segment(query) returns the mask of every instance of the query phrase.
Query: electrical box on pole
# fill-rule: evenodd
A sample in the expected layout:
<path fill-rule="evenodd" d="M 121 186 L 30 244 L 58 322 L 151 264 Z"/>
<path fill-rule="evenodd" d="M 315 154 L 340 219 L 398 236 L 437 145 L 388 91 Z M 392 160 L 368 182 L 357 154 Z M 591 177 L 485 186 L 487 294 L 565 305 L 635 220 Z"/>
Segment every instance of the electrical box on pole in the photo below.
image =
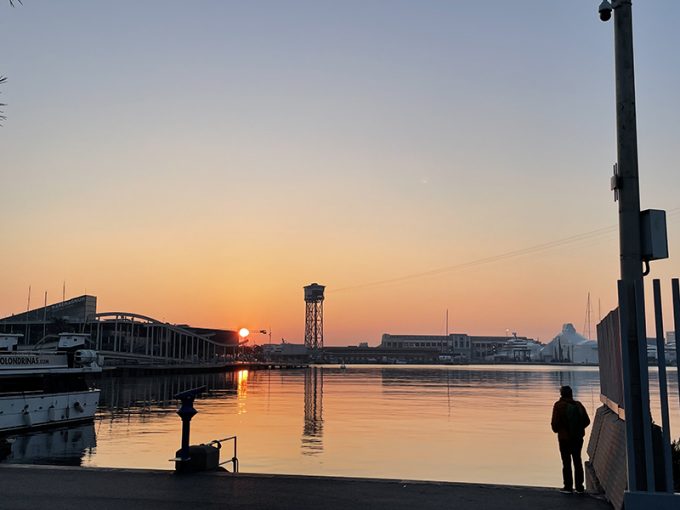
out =
<path fill-rule="evenodd" d="M 641 211 L 641 220 L 640 224 L 641 230 L 641 254 L 643 260 L 648 261 L 669 258 L 666 223 L 666 213 L 662 210 L 649 210 Z"/>

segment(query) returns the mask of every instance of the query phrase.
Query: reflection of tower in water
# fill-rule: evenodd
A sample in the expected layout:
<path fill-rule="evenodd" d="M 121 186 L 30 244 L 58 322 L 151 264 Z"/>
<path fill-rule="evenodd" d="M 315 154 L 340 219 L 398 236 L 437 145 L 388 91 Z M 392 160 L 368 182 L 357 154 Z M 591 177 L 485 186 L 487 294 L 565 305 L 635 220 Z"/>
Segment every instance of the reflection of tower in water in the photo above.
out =
<path fill-rule="evenodd" d="M 302 438 L 302 453 L 306 455 L 315 455 L 323 452 L 323 368 L 319 367 L 312 367 L 304 371 L 304 428 Z"/>

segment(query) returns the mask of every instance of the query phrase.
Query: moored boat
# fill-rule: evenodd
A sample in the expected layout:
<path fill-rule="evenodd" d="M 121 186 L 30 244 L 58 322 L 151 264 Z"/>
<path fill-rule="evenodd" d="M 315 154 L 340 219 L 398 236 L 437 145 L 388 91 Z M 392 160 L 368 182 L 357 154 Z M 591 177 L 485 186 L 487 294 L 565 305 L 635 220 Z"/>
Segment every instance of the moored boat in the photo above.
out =
<path fill-rule="evenodd" d="M 21 335 L 13 334 L 0 334 L 0 434 L 83 421 L 93 420 L 99 400 L 100 390 L 90 387 L 91 376 L 102 372 L 96 351 L 84 348 L 89 335 L 70 333 L 59 334 L 58 343 L 52 348 L 25 350 L 17 349 Z"/>

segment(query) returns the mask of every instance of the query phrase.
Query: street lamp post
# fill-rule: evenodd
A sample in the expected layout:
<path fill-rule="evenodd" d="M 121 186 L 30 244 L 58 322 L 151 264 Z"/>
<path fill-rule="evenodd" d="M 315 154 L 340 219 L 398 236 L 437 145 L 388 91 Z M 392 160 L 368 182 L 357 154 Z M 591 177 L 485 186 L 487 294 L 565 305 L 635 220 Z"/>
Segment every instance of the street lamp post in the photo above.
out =
<path fill-rule="evenodd" d="M 247 337 L 249 336 L 250 332 L 247 328 L 243 327 L 241 328 L 240 328 L 238 333 L 240 338 L 241 338 L 241 341 L 237 343 L 237 348 L 236 357 L 237 361 L 239 357 L 239 353 L 238 348 L 242 345 L 246 344 L 248 341 Z"/>
<path fill-rule="evenodd" d="M 619 207 L 620 275 L 620 297 L 627 302 L 620 310 L 628 312 L 628 316 L 623 318 L 622 349 L 624 368 L 624 384 L 629 490 L 654 490 L 653 466 L 650 462 L 652 454 L 648 378 L 641 354 L 640 343 L 643 342 L 646 349 L 646 333 L 639 326 L 645 324 L 644 307 L 635 306 L 637 302 L 644 303 L 644 294 L 640 228 L 640 201 L 635 98 L 634 65 L 631 0 L 616 0 L 611 6 L 614 10 L 614 30 L 616 97 L 617 160 L 613 184 L 617 194 Z M 600 14 L 606 6 L 606 1 L 600 6 Z"/>
<path fill-rule="evenodd" d="M 620 277 L 618 288 L 622 363 L 628 473 L 628 494 L 626 498 L 626 508 L 637 508 L 641 500 L 628 499 L 629 492 L 652 493 L 656 491 L 649 389 L 649 381 L 647 361 L 647 342 L 643 278 L 649 271 L 649 260 L 668 256 L 643 253 L 642 224 L 640 203 L 635 95 L 632 8 L 632 0 L 603 0 L 599 8 L 600 20 L 607 21 L 614 15 L 614 36 L 615 58 L 617 159 L 612 180 L 612 188 L 619 203 Z"/>
<path fill-rule="evenodd" d="M 239 330 L 239 337 L 243 340 L 239 344 L 239 346 L 244 344 L 248 342 L 247 337 L 250 335 L 251 331 L 244 327 Z M 270 327 L 267 331 L 266 329 L 255 330 L 252 332 L 267 335 L 268 335 L 269 339 L 269 345 L 271 345 L 271 340 L 272 332 Z"/>

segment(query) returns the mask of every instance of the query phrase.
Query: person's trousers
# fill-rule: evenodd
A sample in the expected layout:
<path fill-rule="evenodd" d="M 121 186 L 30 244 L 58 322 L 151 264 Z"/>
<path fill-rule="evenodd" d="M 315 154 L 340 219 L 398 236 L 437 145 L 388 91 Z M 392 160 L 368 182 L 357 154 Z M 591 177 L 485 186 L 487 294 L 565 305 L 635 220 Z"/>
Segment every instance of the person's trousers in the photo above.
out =
<path fill-rule="evenodd" d="M 559 447 L 563 469 L 562 468 L 564 488 L 572 489 L 574 480 L 577 489 L 583 488 L 584 482 L 584 474 L 583 465 L 581 457 L 581 452 L 583 444 L 583 438 L 570 440 L 559 440 Z M 574 478 L 572 478 L 572 460 L 574 468 Z"/>

